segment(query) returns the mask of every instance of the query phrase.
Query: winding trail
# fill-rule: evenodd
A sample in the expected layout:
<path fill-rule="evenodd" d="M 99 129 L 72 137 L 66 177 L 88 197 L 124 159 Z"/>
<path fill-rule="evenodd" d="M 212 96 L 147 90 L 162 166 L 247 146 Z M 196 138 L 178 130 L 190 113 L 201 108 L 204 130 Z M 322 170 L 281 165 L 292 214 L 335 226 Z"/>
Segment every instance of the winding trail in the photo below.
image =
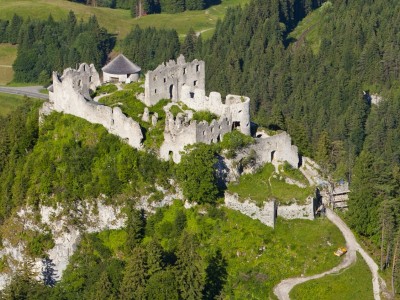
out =
<path fill-rule="evenodd" d="M 281 300 L 289 300 L 289 294 L 292 288 L 297 285 L 313 279 L 317 279 L 329 274 L 337 273 L 341 270 L 348 267 L 356 261 L 356 250 L 360 253 L 370 269 L 372 276 L 373 291 L 375 300 L 380 300 L 380 281 L 383 282 L 378 273 L 378 266 L 374 261 L 362 248 L 356 240 L 354 235 L 349 228 L 340 217 L 335 214 L 331 209 L 327 208 L 326 213 L 327 218 L 339 228 L 345 238 L 348 251 L 339 265 L 325 272 L 307 277 L 301 277 L 286 279 L 280 282 L 274 289 L 274 294 Z"/>

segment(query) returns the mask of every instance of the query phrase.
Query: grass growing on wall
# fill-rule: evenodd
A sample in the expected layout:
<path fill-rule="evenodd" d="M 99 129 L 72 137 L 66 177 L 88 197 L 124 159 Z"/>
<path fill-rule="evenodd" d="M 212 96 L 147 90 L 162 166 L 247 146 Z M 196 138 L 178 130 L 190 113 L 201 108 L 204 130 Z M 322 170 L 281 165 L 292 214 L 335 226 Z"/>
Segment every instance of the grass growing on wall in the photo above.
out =
<path fill-rule="evenodd" d="M 310 281 L 297 286 L 291 291 L 290 296 L 291 299 L 302 300 L 326 300 L 349 299 L 362 299 L 366 300 L 370 299 L 374 299 L 372 287 L 372 275 L 367 265 L 361 256 L 357 252 L 357 260 L 354 265 L 338 274 L 332 275 L 328 275 L 320 279 Z"/>
<path fill-rule="evenodd" d="M 197 120 L 198 122 L 205 121 L 209 123 L 211 123 L 211 121 L 215 119 L 216 121 L 218 118 L 219 117 L 215 114 L 205 110 L 200 110 L 202 111 L 196 111 L 193 115 L 193 120 Z"/>
<path fill-rule="evenodd" d="M 284 204 L 292 203 L 294 198 L 301 203 L 309 196 L 313 194 L 315 188 L 309 187 L 305 188 L 301 188 L 295 185 L 292 185 L 285 182 L 284 177 L 274 173 L 275 170 L 273 164 L 267 164 L 255 174 L 246 174 L 241 176 L 238 183 L 233 183 L 228 186 L 228 191 L 239 194 L 240 199 L 250 198 L 260 206 L 262 206 L 263 202 L 269 199 L 275 199 Z"/>

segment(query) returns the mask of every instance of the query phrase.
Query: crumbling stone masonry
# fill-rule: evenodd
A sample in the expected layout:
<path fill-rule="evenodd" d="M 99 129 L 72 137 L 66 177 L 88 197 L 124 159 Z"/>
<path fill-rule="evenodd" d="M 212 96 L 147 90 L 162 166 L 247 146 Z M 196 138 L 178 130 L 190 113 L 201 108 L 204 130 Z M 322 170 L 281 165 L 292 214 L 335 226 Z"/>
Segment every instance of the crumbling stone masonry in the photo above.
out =
<path fill-rule="evenodd" d="M 277 205 L 276 200 L 267 200 L 263 203 L 263 207 L 258 207 L 250 198 L 243 201 L 240 201 L 238 194 L 234 193 L 225 192 L 225 206 L 232 209 L 240 212 L 245 215 L 249 216 L 250 218 L 259 220 L 264 224 L 270 227 L 275 227 L 276 217 L 281 217 L 285 219 L 303 219 L 314 220 L 315 216 L 316 203 L 316 199 L 312 197 L 308 197 L 305 204 L 301 205 L 294 203 L 290 205 Z"/>
<path fill-rule="evenodd" d="M 148 106 L 155 105 L 160 99 L 170 99 L 176 102 L 181 99 L 181 89 L 183 85 L 185 85 L 197 87 L 203 90 L 205 89 L 205 63 L 196 59 L 191 62 L 186 62 L 184 56 L 180 55 L 175 63 L 174 59 L 164 64 L 159 65 L 155 70 L 146 72 L 145 78 L 145 94 L 144 103 Z"/>
<path fill-rule="evenodd" d="M 57 72 L 53 72 L 53 84 L 49 91 L 49 102 L 44 103 L 40 114 L 46 115 L 54 111 L 66 113 L 82 118 L 92 123 L 103 125 L 109 132 L 118 136 L 124 140 L 131 146 L 138 149 L 142 147 L 143 135 L 140 126 L 137 122 L 123 114 L 120 108 L 117 107 L 113 108 L 102 105 L 92 100 L 90 96 L 90 91 L 94 91 L 100 84 L 99 75 L 94 66 L 83 63 L 76 69 L 69 68 L 64 71 L 61 77 Z"/>

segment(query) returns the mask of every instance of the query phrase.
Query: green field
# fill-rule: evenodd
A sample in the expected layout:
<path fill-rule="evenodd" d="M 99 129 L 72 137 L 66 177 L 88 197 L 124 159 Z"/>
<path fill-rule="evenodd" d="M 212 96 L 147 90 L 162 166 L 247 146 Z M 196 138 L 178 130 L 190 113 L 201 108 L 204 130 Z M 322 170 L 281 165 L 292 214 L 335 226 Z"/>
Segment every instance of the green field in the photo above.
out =
<path fill-rule="evenodd" d="M 170 28 L 176 29 L 180 35 L 185 35 L 190 27 L 199 32 L 204 31 L 204 37 L 210 37 L 218 18 L 222 18 L 225 14 L 227 7 L 247 3 L 251 0 L 223 0 L 221 4 L 202 11 L 192 11 L 176 14 L 164 14 L 150 15 L 135 19 L 131 18 L 129 10 L 113 9 L 97 7 L 92 7 L 63 0 L 0 0 L 0 19 L 11 19 L 14 13 L 24 17 L 46 19 L 50 12 L 56 20 L 66 17 L 70 10 L 74 11 L 78 18 L 88 19 L 93 13 L 97 16 L 99 23 L 113 33 L 116 33 L 121 38 L 127 35 L 133 26 L 137 24 L 143 27 Z"/>
<path fill-rule="evenodd" d="M 13 110 L 20 105 L 24 103 L 25 96 L 12 95 L 8 94 L 0 93 L 0 116 L 4 116 L 8 114 Z"/>
<path fill-rule="evenodd" d="M 372 287 L 372 275 L 367 265 L 360 255 L 358 253 L 356 263 L 348 269 L 347 269 L 336 275 L 329 275 L 319 279 L 310 281 L 295 287 L 290 294 L 290 298 L 294 300 L 314 300 L 335 300 L 339 299 L 343 300 L 360 299 L 366 300 L 370 299 L 374 299 Z"/>
<path fill-rule="evenodd" d="M 309 43 L 314 53 L 318 53 L 321 42 L 321 37 L 319 31 L 319 25 L 324 22 L 324 19 L 331 10 L 332 4 L 330 1 L 327 1 L 319 8 L 312 12 L 304 18 L 294 30 L 289 34 L 289 38 L 293 40 L 295 47 L 299 47 L 305 42 Z"/>
<path fill-rule="evenodd" d="M 16 57 L 17 53 L 17 46 L 9 44 L 0 44 L 0 85 L 4 85 L 8 83 L 12 80 L 14 72 L 13 73 L 12 65 Z"/>
<path fill-rule="evenodd" d="M 267 164 L 255 174 L 246 174 L 241 176 L 238 183 L 233 183 L 228 186 L 228 190 L 233 193 L 237 193 L 242 200 L 250 198 L 260 206 L 268 199 L 275 199 L 284 204 L 292 203 L 295 198 L 297 203 L 302 203 L 309 196 L 313 194 L 315 189 L 313 187 L 301 188 L 297 186 L 286 183 L 282 174 L 276 174 L 273 164 Z M 292 176 L 287 172 L 284 176 L 298 180 L 298 176 L 302 176 L 300 172 L 296 176 Z"/>

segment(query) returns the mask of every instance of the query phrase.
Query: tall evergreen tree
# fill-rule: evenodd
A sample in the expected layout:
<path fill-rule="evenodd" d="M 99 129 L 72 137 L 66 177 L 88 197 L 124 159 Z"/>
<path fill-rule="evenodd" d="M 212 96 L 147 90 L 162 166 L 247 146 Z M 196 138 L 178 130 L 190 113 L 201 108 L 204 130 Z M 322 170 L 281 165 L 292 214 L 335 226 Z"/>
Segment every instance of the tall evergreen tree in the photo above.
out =
<path fill-rule="evenodd" d="M 177 251 L 177 256 L 178 258 L 176 266 L 177 270 L 177 281 L 181 297 L 184 299 L 188 299 L 192 300 L 201 299 L 205 283 L 202 257 L 197 252 L 198 244 L 198 240 L 196 236 L 188 233 L 184 232 L 180 241 Z"/>

